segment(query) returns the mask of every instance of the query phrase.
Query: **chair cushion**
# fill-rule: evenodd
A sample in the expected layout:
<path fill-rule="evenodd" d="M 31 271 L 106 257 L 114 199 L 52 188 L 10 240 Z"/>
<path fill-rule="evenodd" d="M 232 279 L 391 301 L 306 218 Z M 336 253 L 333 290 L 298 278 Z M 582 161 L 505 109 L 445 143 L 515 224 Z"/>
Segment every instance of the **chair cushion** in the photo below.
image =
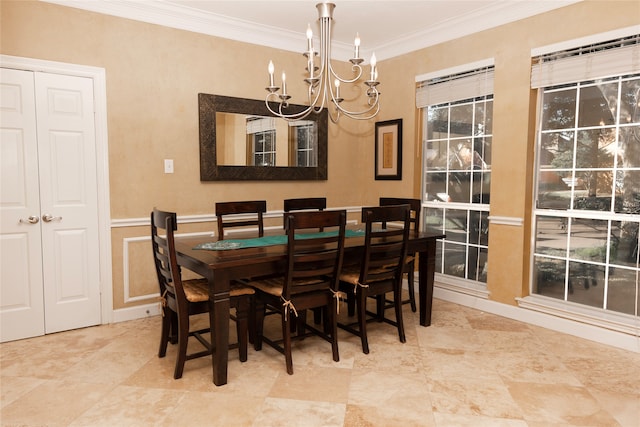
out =
<path fill-rule="evenodd" d="M 257 289 L 265 293 L 276 296 L 281 296 L 284 284 L 284 277 L 280 276 L 281 277 L 274 277 L 257 280 L 249 282 L 250 285 Z M 318 283 L 322 283 L 326 280 L 319 278 L 311 278 L 306 280 L 295 280 L 293 285 L 299 286 L 308 285 L 312 285 Z"/>
<path fill-rule="evenodd" d="M 186 298 L 191 302 L 198 302 L 207 301 L 209 298 L 208 283 L 206 279 L 195 279 L 183 281 L 183 286 Z M 250 295 L 256 293 L 253 288 L 237 282 L 232 282 L 230 289 L 230 297 L 237 297 L 243 295 Z"/>
<path fill-rule="evenodd" d="M 276 296 L 281 296 L 282 294 L 284 279 L 284 277 L 274 277 L 254 281 L 250 282 L 250 285 L 259 290 L 265 293 L 270 294 Z"/>
<path fill-rule="evenodd" d="M 209 300 L 207 279 L 194 279 L 192 280 L 187 280 L 183 281 L 183 287 L 187 300 L 191 302 L 200 302 Z"/>
<path fill-rule="evenodd" d="M 244 295 L 251 295 L 255 294 L 255 289 L 242 283 L 238 282 L 232 282 L 230 288 L 230 296 L 232 297 L 236 297 Z"/>
<path fill-rule="evenodd" d="M 360 275 L 360 267 L 344 267 L 340 273 L 339 277 L 339 281 L 349 283 L 354 285 L 358 284 Z"/>
<path fill-rule="evenodd" d="M 358 285 L 360 276 L 360 268 L 356 266 L 357 267 L 348 267 L 343 269 L 339 276 L 340 281 L 348 283 L 354 285 Z M 391 267 L 387 266 L 383 266 L 378 268 L 369 270 L 369 274 L 375 274 L 388 272 Z M 369 280 L 368 283 L 372 283 L 381 280 Z"/>

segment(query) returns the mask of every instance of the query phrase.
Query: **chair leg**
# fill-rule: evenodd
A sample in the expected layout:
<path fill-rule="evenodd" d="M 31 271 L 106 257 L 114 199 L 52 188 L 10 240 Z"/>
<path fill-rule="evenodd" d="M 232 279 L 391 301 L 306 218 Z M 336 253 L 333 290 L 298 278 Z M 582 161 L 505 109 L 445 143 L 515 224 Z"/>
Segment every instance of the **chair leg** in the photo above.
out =
<path fill-rule="evenodd" d="M 182 377 L 184 366 L 186 359 L 187 347 L 189 336 L 189 322 L 188 315 L 183 315 L 178 317 L 178 352 L 176 360 L 176 364 L 174 374 L 174 379 L 178 379 Z"/>
<path fill-rule="evenodd" d="M 337 362 L 339 361 L 339 355 L 337 333 L 337 306 L 338 302 L 335 298 L 331 298 L 331 303 L 328 308 L 325 312 L 325 319 L 328 319 L 329 324 L 325 323 L 325 332 L 330 327 L 331 333 L 330 332 L 332 350 L 333 360 Z"/>
<path fill-rule="evenodd" d="M 313 310 L 314 314 L 314 323 L 317 325 L 321 323 L 322 321 L 322 310 L 318 308 L 314 308 Z"/>
<path fill-rule="evenodd" d="M 381 294 L 376 296 L 376 305 L 377 321 L 379 322 L 383 322 L 384 320 L 385 300 L 386 295 L 385 294 Z"/>
<path fill-rule="evenodd" d="M 248 329 L 249 301 L 245 298 L 239 298 L 237 302 L 236 311 L 236 326 L 239 354 L 239 360 L 244 363 L 247 360 L 248 344 Z"/>
<path fill-rule="evenodd" d="M 366 324 L 366 303 L 367 297 L 366 292 L 363 287 L 359 286 L 356 292 L 357 303 L 356 304 L 358 313 L 358 317 L 359 329 L 360 334 L 363 353 L 369 354 L 369 349 L 368 344 Z"/>
<path fill-rule="evenodd" d="M 349 317 L 353 317 L 355 315 L 356 305 L 355 293 L 349 292 L 347 294 L 347 301 L 348 315 Z"/>
<path fill-rule="evenodd" d="M 167 311 L 169 312 L 170 322 L 170 336 L 169 334 L 171 344 L 177 344 L 178 342 L 178 333 L 179 329 L 178 324 L 178 320 L 177 313 L 170 309 Z"/>
<path fill-rule="evenodd" d="M 259 301 L 256 297 L 254 306 L 255 310 L 252 311 L 255 313 L 255 322 L 254 326 L 255 330 L 254 347 L 255 351 L 260 351 L 262 348 L 263 334 L 263 330 L 266 307 L 265 304 Z"/>
<path fill-rule="evenodd" d="M 162 313 L 161 339 L 158 353 L 158 357 L 161 358 L 165 357 L 166 353 L 167 346 L 170 338 L 171 320 L 171 315 L 172 311 L 167 308 L 163 308 Z"/>
<path fill-rule="evenodd" d="M 405 334 L 403 322 L 402 307 L 403 303 L 402 302 L 402 287 L 399 283 L 397 287 L 394 291 L 394 303 L 396 318 L 396 320 L 400 342 L 405 343 L 406 339 Z"/>
<path fill-rule="evenodd" d="M 416 304 L 415 294 L 414 279 L 415 272 L 414 271 L 414 267 L 413 263 L 409 266 L 411 267 L 407 274 L 409 296 L 410 304 L 412 312 L 416 312 L 417 309 Z"/>
<path fill-rule="evenodd" d="M 248 325 L 248 339 L 249 343 L 255 343 L 256 331 L 257 318 L 256 305 L 256 299 L 254 294 L 249 297 L 249 302 Z"/>
<path fill-rule="evenodd" d="M 291 335 L 290 322 L 295 322 L 296 320 L 291 318 L 295 316 L 290 310 L 287 314 L 288 307 L 283 307 L 284 311 L 281 316 L 282 320 L 283 347 L 285 359 L 287 373 L 292 376 L 293 372 L 292 353 L 291 349 Z"/>

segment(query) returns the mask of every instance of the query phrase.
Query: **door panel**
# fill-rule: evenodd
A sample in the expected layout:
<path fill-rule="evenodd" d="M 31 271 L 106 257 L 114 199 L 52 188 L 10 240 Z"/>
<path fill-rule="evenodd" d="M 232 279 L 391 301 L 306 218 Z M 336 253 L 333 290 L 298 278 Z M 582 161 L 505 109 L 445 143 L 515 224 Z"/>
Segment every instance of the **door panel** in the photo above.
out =
<path fill-rule="evenodd" d="M 98 324 L 100 320 L 98 215 L 97 208 L 97 184 L 93 103 L 93 83 L 92 79 L 43 73 L 36 73 L 36 108 L 38 120 L 38 146 L 41 196 L 42 242 L 44 281 L 45 332 L 49 333 Z"/>
<path fill-rule="evenodd" d="M 44 322 L 40 207 L 34 85 L 33 72 L 5 69 L 0 69 L 0 280 L 0 341 L 6 341 L 44 334 Z"/>
<path fill-rule="evenodd" d="M 2 69 L 0 76 L 1 103 L 0 178 L 0 212 L 1 216 L 0 255 L 0 341 L 6 341 L 99 324 L 101 317 L 96 154 L 92 79 L 47 73 Z"/>

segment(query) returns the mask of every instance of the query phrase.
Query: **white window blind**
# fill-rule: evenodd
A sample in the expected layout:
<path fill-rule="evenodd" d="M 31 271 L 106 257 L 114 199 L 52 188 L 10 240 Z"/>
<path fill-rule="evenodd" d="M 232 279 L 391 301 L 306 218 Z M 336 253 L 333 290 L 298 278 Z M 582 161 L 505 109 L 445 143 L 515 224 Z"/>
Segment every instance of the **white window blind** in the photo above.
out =
<path fill-rule="evenodd" d="M 493 94 L 494 88 L 494 66 L 490 66 L 470 71 L 433 78 L 420 82 L 416 91 L 416 104 L 417 108 L 423 108 L 434 105 L 479 97 Z"/>
<path fill-rule="evenodd" d="M 252 134 L 264 132 L 274 130 L 276 129 L 275 118 L 270 118 L 265 117 L 263 118 L 251 118 L 247 119 L 246 128 L 247 134 Z"/>
<path fill-rule="evenodd" d="M 640 35 L 635 35 L 630 37 L 559 52 L 539 56 L 533 59 L 531 82 L 531 88 L 537 88 L 555 86 L 574 82 L 585 81 L 636 73 L 640 73 Z"/>

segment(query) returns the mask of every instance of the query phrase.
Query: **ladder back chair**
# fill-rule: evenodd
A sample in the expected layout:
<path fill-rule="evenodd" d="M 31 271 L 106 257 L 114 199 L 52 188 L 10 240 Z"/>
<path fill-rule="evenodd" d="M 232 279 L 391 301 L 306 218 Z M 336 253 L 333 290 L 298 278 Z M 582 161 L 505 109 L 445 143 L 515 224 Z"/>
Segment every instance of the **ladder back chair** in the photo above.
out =
<path fill-rule="evenodd" d="M 360 264 L 344 268 L 340 275 L 340 290 L 346 293 L 348 300 L 355 301 L 357 316 L 357 323 L 347 324 L 338 324 L 341 328 L 361 338 L 362 349 L 365 354 L 369 353 L 367 333 L 367 321 L 382 321 L 397 327 L 399 338 L 402 343 L 406 342 L 402 314 L 402 280 L 410 229 L 410 214 L 408 205 L 395 205 L 391 206 L 362 207 L 362 222 L 365 227 L 365 240 L 364 249 Z M 395 321 L 385 317 L 385 299 L 387 293 L 392 293 L 396 319 Z M 366 307 L 368 297 L 375 297 L 377 313 L 369 312 Z M 391 221 L 401 223 L 402 227 L 382 228 L 382 224 Z"/>
<path fill-rule="evenodd" d="M 410 221 L 413 232 L 417 235 L 420 230 L 421 202 L 420 199 L 400 198 L 381 197 L 379 201 L 380 206 L 398 205 L 407 204 L 410 206 L 410 212 L 411 214 Z M 415 253 L 408 253 L 405 265 L 404 271 L 407 275 L 407 281 L 409 298 L 403 301 L 403 305 L 409 303 L 413 312 L 417 311 L 415 292 L 415 264 L 416 258 Z"/>
<path fill-rule="evenodd" d="M 316 197 L 312 198 L 304 198 L 284 199 L 284 212 L 288 212 L 302 210 L 317 210 L 322 211 L 326 209 L 326 198 L 322 197 Z"/>
<path fill-rule="evenodd" d="M 215 211 L 217 220 L 218 240 L 225 240 L 225 230 L 232 228 L 238 228 L 257 227 L 258 231 L 258 237 L 264 237 L 264 229 L 263 216 L 266 211 L 266 201 L 263 200 L 259 201 L 247 201 L 219 202 L 215 203 Z"/>
<path fill-rule="evenodd" d="M 283 276 L 248 282 L 256 289 L 257 313 L 255 349 L 260 351 L 263 341 L 284 355 L 288 374 L 293 374 L 292 348 L 292 340 L 298 340 L 310 335 L 317 335 L 331 343 L 334 362 L 339 360 L 337 333 L 338 288 L 338 277 L 343 260 L 346 219 L 346 210 L 339 211 L 297 212 L 287 214 L 287 254 L 286 269 Z M 266 308 L 280 313 L 281 318 L 282 339 L 271 339 L 263 335 L 263 325 Z M 307 309 L 319 308 L 323 309 L 324 329 L 320 330 L 304 323 Z M 320 227 L 329 228 L 336 232 L 316 234 L 307 238 L 296 238 L 309 231 Z M 295 337 L 293 336 L 291 325 L 299 315 L 300 319 Z"/>
<path fill-rule="evenodd" d="M 190 316 L 209 312 L 209 291 L 206 279 L 183 280 L 180 267 L 177 261 L 174 233 L 177 229 L 177 220 L 176 213 L 154 209 L 151 214 L 151 232 L 154 260 L 160 291 L 162 306 L 162 324 L 160 345 L 158 354 L 160 358 L 165 357 L 168 342 L 179 344 L 174 374 L 176 380 L 182 377 L 185 361 L 212 354 L 212 346 L 203 334 L 210 332 L 210 328 L 190 330 Z M 236 327 L 238 343 L 232 344 L 229 348 L 239 348 L 239 359 L 243 362 L 247 360 L 247 351 L 248 315 L 251 297 L 255 292 L 252 288 L 235 284 L 230 291 L 230 304 L 236 311 Z M 188 337 L 194 337 L 204 346 L 204 350 L 187 354 Z M 163 231 L 165 236 L 160 236 L 159 231 Z"/>
<path fill-rule="evenodd" d="M 312 210 L 322 211 L 326 209 L 327 203 L 325 197 L 312 197 L 310 198 L 301 198 L 285 199 L 283 203 L 285 214 L 283 218 L 284 225 L 286 228 L 286 214 L 293 211 Z M 318 309 L 314 311 L 314 322 L 318 325 L 321 321 L 321 311 Z M 318 231 L 322 232 L 324 228 L 320 227 Z M 295 325 L 293 322 L 292 326 L 295 330 Z"/>

